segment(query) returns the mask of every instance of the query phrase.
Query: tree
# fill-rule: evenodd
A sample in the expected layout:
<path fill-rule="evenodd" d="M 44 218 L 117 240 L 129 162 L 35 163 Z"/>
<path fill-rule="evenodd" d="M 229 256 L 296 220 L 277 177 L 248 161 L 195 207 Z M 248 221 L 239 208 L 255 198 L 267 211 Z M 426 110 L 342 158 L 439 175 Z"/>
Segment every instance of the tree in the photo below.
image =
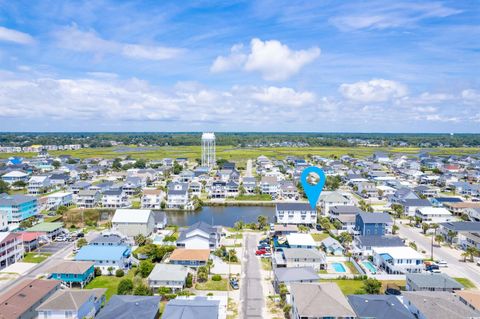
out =
<path fill-rule="evenodd" d="M 392 228 L 392 233 L 394 236 L 399 229 L 399 226 L 397 225 L 393 225 Z"/>
<path fill-rule="evenodd" d="M 0 194 L 3 193 L 8 193 L 9 189 L 9 185 L 5 182 L 6 181 L 0 180 Z"/>
<path fill-rule="evenodd" d="M 67 207 L 63 205 L 62 205 L 58 207 L 56 213 L 62 215 L 66 212 L 68 211 L 68 207 Z"/>
<path fill-rule="evenodd" d="M 102 275 L 102 271 L 100 267 L 95 267 L 94 269 L 94 273 L 95 277 L 100 276 Z"/>
<path fill-rule="evenodd" d="M 228 250 L 228 261 L 231 262 L 235 263 L 238 262 L 238 258 L 236 254 L 236 250 L 235 249 L 232 249 Z"/>
<path fill-rule="evenodd" d="M 264 229 L 267 225 L 268 220 L 266 216 L 262 215 L 261 215 L 259 216 L 258 216 L 257 220 L 259 229 Z"/>
<path fill-rule="evenodd" d="M 191 288 L 193 285 L 193 277 L 191 273 L 188 273 L 186 279 L 186 288 Z"/>
<path fill-rule="evenodd" d="M 379 294 L 382 285 L 380 281 L 374 278 L 369 278 L 363 281 L 363 290 L 368 294 Z"/>
<path fill-rule="evenodd" d="M 422 227 L 423 234 L 427 234 L 425 233 L 429 230 L 430 226 L 430 225 L 426 223 L 422 223 L 421 227 Z"/>
<path fill-rule="evenodd" d="M 404 213 L 404 209 L 402 205 L 396 204 L 392 204 L 391 207 L 393 211 L 395 214 L 396 218 L 400 218 L 403 213 Z"/>
<path fill-rule="evenodd" d="M 182 172 L 183 168 L 183 166 L 178 163 L 175 161 L 174 160 L 173 168 L 173 172 L 176 176 L 177 175 L 181 172 Z"/>
<path fill-rule="evenodd" d="M 435 241 L 438 243 L 439 247 L 444 240 L 444 237 L 441 235 L 436 235 L 435 237 Z"/>
<path fill-rule="evenodd" d="M 335 219 L 333 223 L 333 226 L 336 227 L 334 228 L 338 230 L 342 228 L 342 223 L 337 219 Z"/>
<path fill-rule="evenodd" d="M 115 276 L 118 277 L 123 277 L 124 275 L 124 270 L 122 269 L 117 269 L 115 272 Z"/>
<path fill-rule="evenodd" d="M 111 275 L 113 274 L 114 267 L 110 266 L 107 268 L 107 270 L 110 276 Z"/>
<path fill-rule="evenodd" d="M 329 219 L 326 217 L 321 217 L 319 221 L 319 223 L 323 229 L 328 230 L 326 231 L 330 230 L 331 226 Z"/>
<path fill-rule="evenodd" d="M 25 181 L 19 180 L 17 181 L 15 181 L 12 185 L 13 187 L 18 188 L 24 188 L 28 185 L 27 184 Z"/>
<path fill-rule="evenodd" d="M 349 245 L 352 241 L 353 239 L 350 233 L 346 232 L 342 232 L 339 237 L 340 241 L 345 245 Z"/>
<path fill-rule="evenodd" d="M 82 238 L 78 239 L 78 240 L 76 244 L 79 249 L 88 244 L 86 239 L 85 238 Z"/>
<path fill-rule="evenodd" d="M 53 160 L 52 165 L 55 169 L 58 169 L 61 165 L 62 164 L 58 161 L 54 161 Z"/>
<path fill-rule="evenodd" d="M 138 269 L 138 271 L 142 277 L 142 278 L 146 278 L 150 274 L 154 267 L 153 263 L 149 260 L 144 260 L 140 262 Z"/>
<path fill-rule="evenodd" d="M 128 295 L 132 293 L 133 291 L 133 281 L 130 279 L 122 279 L 119 283 L 117 289 L 117 294 L 120 295 Z"/>
<path fill-rule="evenodd" d="M 475 256 L 478 256 L 479 252 L 479 251 L 476 247 L 470 246 L 468 247 L 467 247 L 465 251 L 471 262 L 473 262 Z"/>
<path fill-rule="evenodd" d="M 117 158 L 115 158 L 112 164 L 112 168 L 116 170 L 117 170 L 117 171 L 122 169 L 121 159 Z"/>
<path fill-rule="evenodd" d="M 325 189 L 330 190 L 336 190 L 340 187 L 341 181 L 341 177 L 338 175 L 334 175 L 336 176 L 327 176 L 326 179 L 325 185 Z"/>
<path fill-rule="evenodd" d="M 133 293 L 135 295 L 145 296 L 149 296 L 153 295 L 152 290 L 146 285 L 142 282 L 135 287 Z"/>
<path fill-rule="evenodd" d="M 144 159 L 140 159 L 136 161 L 134 165 L 135 168 L 144 169 L 146 166 L 146 161 Z"/>
<path fill-rule="evenodd" d="M 204 282 L 208 280 L 208 268 L 205 266 L 200 266 L 197 271 L 197 275 L 198 281 Z"/>
<path fill-rule="evenodd" d="M 455 231 L 451 230 L 449 230 L 447 234 L 449 243 L 451 244 L 453 243 L 453 239 L 456 237 L 457 233 Z"/>
<path fill-rule="evenodd" d="M 147 239 L 143 234 L 139 234 L 135 236 L 134 235 L 134 240 L 136 245 L 140 247 L 145 245 L 147 243 Z"/>
<path fill-rule="evenodd" d="M 243 229 L 245 225 L 243 221 L 242 220 L 238 220 L 240 221 L 235 222 L 234 226 L 235 230 L 237 230 L 238 231 Z"/>

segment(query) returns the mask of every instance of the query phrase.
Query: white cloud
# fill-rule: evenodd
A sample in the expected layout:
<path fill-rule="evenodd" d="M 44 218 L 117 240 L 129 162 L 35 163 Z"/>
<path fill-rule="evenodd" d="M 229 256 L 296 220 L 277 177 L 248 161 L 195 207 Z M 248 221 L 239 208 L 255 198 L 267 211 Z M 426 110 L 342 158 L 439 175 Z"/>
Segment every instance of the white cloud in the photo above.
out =
<path fill-rule="evenodd" d="M 152 60 L 163 60 L 175 58 L 184 51 L 183 49 L 158 46 L 154 46 L 126 43 L 114 41 L 106 40 L 100 37 L 94 30 L 84 31 L 80 30 L 75 24 L 69 27 L 63 28 L 55 33 L 59 46 L 69 50 L 83 52 L 90 52 L 98 54 L 120 54 L 128 58 Z"/>
<path fill-rule="evenodd" d="M 343 12 L 349 12 L 349 14 L 335 16 L 330 19 L 330 22 L 342 31 L 348 31 L 366 29 L 382 29 L 404 27 L 411 27 L 426 19 L 437 18 L 443 18 L 463 12 L 457 9 L 448 7 L 438 2 L 413 3 L 397 1 L 387 3 L 383 2 L 379 3 L 371 2 L 368 4 L 361 4 L 347 5 L 349 8 L 344 8 Z"/>
<path fill-rule="evenodd" d="M 480 101 L 480 92 L 477 91 L 472 89 L 466 89 L 461 92 L 461 95 L 464 100 L 470 101 L 474 101 L 474 100 L 478 102 Z"/>
<path fill-rule="evenodd" d="M 294 106 L 299 107 L 304 105 L 309 104 L 315 101 L 315 95 L 310 92 L 298 92 L 291 88 L 283 87 L 274 87 L 270 87 L 261 89 L 256 92 L 252 94 L 253 99 L 261 102 L 266 104 L 283 105 Z"/>
<path fill-rule="evenodd" d="M 30 44 L 34 43 L 34 41 L 33 37 L 26 33 L 21 32 L 16 30 L 10 29 L 0 26 L 0 41 L 11 42 L 21 44 Z"/>
<path fill-rule="evenodd" d="M 231 52 L 229 56 L 220 56 L 216 58 L 211 68 L 211 72 L 222 72 L 242 68 L 246 71 L 251 72 L 260 72 L 264 80 L 273 81 L 283 81 L 298 73 L 304 66 L 312 62 L 320 56 L 320 49 L 317 47 L 313 47 L 306 50 L 292 50 L 286 45 L 276 40 L 263 41 L 254 37 L 250 44 L 250 51 L 248 55 L 242 51 L 243 45 L 236 45 L 231 48 Z"/>
<path fill-rule="evenodd" d="M 257 39 L 252 39 L 251 44 L 251 52 L 248 57 L 245 66 L 245 70 L 250 71 L 259 71 L 265 80 L 279 81 L 284 80 L 299 72 L 301 68 L 315 60 L 320 54 L 320 49 L 316 47 L 313 47 L 307 50 L 292 50 L 287 46 L 276 40 L 264 41 Z"/>
<path fill-rule="evenodd" d="M 215 73 L 228 71 L 241 68 L 247 58 L 246 54 L 242 53 L 243 45 L 241 44 L 237 44 L 232 47 L 230 51 L 230 55 L 226 56 L 218 56 L 215 60 L 211 67 L 211 72 Z"/>
<path fill-rule="evenodd" d="M 406 86 L 394 81 L 382 79 L 373 79 L 367 82 L 363 81 L 347 84 L 342 84 L 339 89 L 340 93 L 347 99 L 360 102 L 383 102 L 395 98 L 403 97 L 407 94 L 407 90 Z"/>

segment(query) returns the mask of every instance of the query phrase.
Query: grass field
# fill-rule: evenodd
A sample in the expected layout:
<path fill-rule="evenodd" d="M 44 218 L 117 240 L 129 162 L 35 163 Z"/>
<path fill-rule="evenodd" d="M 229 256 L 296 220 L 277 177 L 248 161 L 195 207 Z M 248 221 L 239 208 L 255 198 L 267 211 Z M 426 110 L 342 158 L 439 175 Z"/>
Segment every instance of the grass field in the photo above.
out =
<path fill-rule="evenodd" d="M 315 241 L 319 242 L 322 241 L 330 236 L 328 233 L 315 233 L 311 234 L 311 235 L 314 240 Z"/>
<path fill-rule="evenodd" d="M 363 286 L 363 280 L 337 279 L 326 279 L 320 281 L 325 282 L 335 282 L 339 287 L 345 296 L 346 295 L 354 294 L 357 292 L 361 291 Z M 381 280 L 382 284 L 381 293 L 384 292 L 388 284 L 395 284 L 401 287 L 404 287 L 406 283 L 405 280 Z"/>
<path fill-rule="evenodd" d="M 22 261 L 22 262 L 31 263 L 40 263 L 47 259 L 51 254 L 49 253 L 43 253 L 29 252 L 31 253 L 26 253 Z"/>
<path fill-rule="evenodd" d="M 467 289 L 475 289 L 476 287 L 469 279 L 465 278 L 464 278 L 454 277 L 456 278 L 452 278 L 461 284 Z"/>
<path fill-rule="evenodd" d="M 372 155 L 375 151 L 380 151 L 392 153 L 417 154 L 423 149 L 415 147 L 395 147 L 390 148 L 382 147 L 278 147 L 240 148 L 232 146 L 217 146 L 216 151 L 217 158 L 220 158 L 244 163 L 246 159 L 256 158 L 261 155 L 282 159 L 289 155 L 298 156 L 315 155 L 327 157 L 340 156 L 347 154 L 351 154 L 356 157 L 364 157 Z M 200 146 L 169 146 L 145 148 L 146 147 L 139 148 L 135 146 L 123 146 L 120 148 L 115 147 L 103 148 L 86 148 L 78 150 L 66 151 L 53 151 L 49 153 L 54 156 L 64 154 L 83 159 L 99 157 L 104 158 L 114 158 L 124 155 L 129 155 L 133 158 L 156 159 L 160 159 L 166 157 L 172 158 L 181 157 L 186 157 L 192 160 L 200 157 L 201 150 Z M 479 152 L 480 148 L 430 148 L 429 150 L 432 155 L 452 155 L 471 154 Z M 36 153 L 0 153 L 0 158 L 7 158 L 11 156 L 31 157 L 36 155 Z"/>
<path fill-rule="evenodd" d="M 225 291 L 229 290 L 229 286 L 228 282 L 226 278 L 222 278 L 222 280 L 218 281 L 214 281 L 210 279 L 207 281 L 203 283 L 198 283 L 195 285 L 195 289 L 200 290 L 208 290 L 221 291 Z"/>
<path fill-rule="evenodd" d="M 133 280 L 134 276 L 135 269 L 131 269 L 124 277 L 108 276 L 100 276 L 96 277 L 85 287 L 86 289 L 101 288 L 107 288 L 106 295 L 107 302 L 112 295 L 117 293 L 117 289 L 119 282 L 123 279 L 127 278 Z"/>

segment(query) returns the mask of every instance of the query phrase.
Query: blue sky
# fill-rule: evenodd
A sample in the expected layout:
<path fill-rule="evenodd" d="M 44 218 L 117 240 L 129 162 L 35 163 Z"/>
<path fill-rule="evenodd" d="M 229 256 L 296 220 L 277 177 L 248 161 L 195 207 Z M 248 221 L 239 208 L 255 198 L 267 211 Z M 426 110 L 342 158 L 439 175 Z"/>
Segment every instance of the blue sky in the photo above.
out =
<path fill-rule="evenodd" d="M 306 131 L 329 132 L 480 132 L 480 5 L 475 1 L 261 1 L 0 1 L 0 131 Z"/>

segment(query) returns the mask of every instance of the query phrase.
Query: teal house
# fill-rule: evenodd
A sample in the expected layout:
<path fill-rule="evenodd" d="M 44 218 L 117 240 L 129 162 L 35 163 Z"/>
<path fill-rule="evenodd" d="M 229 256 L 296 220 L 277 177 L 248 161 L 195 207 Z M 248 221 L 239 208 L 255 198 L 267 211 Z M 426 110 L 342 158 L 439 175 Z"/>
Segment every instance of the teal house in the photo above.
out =
<path fill-rule="evenodd" d="M 60 280 L 62 283 L 71 288 L 76 285 L 82 288 L 91 281 L 94 277 L 94 263 L 89 261 L 63 261 L 55 266 L 48 270 L 49 275 L 50 273 L 49 279 Z"/>

